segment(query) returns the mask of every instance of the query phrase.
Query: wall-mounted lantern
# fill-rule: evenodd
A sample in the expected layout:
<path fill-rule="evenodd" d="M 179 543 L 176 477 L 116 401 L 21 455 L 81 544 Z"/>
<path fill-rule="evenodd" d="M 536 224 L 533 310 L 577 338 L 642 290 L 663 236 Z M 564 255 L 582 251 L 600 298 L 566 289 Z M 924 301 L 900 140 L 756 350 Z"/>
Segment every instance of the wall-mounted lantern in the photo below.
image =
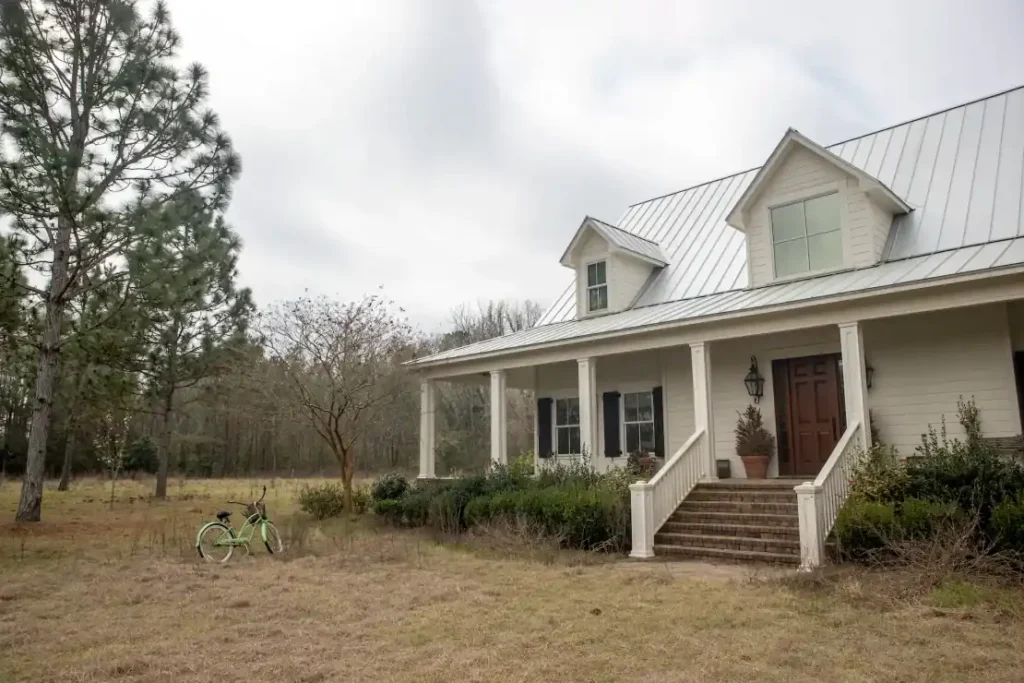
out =
<path fill-rule="evenodd" d="M 753 398 L 755 403 L 758 403 L 763 394 L 764 383 L 765 381 L 763 377 L 759 372 L 756 356 L 751 356 L 751 363 L 750 368 L 744 379 L 744 383 L 746 387 L 749 396 Z"/>
<path fill-rule="evenodd" d="M 866 364 L 865 368 L 866 380 L 866 387 L 871 390 L 873 382 L 874 368 L 870 364 Z"/>

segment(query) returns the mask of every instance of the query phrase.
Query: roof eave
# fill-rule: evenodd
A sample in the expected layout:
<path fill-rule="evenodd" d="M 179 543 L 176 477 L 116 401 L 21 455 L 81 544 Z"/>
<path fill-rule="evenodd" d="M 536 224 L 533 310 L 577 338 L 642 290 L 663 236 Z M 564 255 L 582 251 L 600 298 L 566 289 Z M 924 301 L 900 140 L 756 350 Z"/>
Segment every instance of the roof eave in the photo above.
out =
<path fill-rule="evenodd" d="M 728 213 L 726 219 L 727 224 L 745 233 L 745 219 L 750 204 L 759 196 L 764 183 L 775 171 L 778 165 L 793 145 L 797 144 L 837 167 L 844 172 L 857 178 L 861 188 L 870 194 L 896 214 L 906 214 L 913 208 L 880 181 L 861 169 L 849 163 L 808 138 L 793 128 L 789 128 L 783 136 L 755 177 Z"/>

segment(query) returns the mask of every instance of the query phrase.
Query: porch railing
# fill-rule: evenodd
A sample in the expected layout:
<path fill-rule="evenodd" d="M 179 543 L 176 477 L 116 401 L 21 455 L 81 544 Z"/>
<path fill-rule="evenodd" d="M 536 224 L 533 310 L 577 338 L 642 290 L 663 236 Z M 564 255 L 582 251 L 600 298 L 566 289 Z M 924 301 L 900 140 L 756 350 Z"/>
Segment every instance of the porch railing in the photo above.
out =
<path fill-rule="evenodd" d="M 684 444 L 648 482 L 636 482 L 630 486 L 631 500 L 632 558 L 653 558 L 654 534 L 664 524 L 701 479 L 707 475 L 707 441 L 706 430 L 700 430 L 691 436 Z"/>
<path fill-rule="evenodd" d="M 856 421 L 849 425 L 814 482 L 806 482 L 795 487 L 798 499 L 798 509 L 802 568 L 807 569 L 819 566 L 823 563 L 825 541 L 833 528 L 840 510 L 845 503 L 850 493 L 853 470 L 863 453 L 862 422 Z"/>

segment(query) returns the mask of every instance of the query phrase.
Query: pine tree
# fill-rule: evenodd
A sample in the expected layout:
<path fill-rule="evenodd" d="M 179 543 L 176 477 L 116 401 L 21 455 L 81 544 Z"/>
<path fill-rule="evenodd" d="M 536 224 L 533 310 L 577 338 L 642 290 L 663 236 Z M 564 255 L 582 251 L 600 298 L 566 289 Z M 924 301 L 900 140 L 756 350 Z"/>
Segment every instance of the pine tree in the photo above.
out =
<path fill-rule="evenodd" d="M 199 195 L 187 194 L 165 207 L 158 219 L 161 224 L 153 233 L 155 238 L 140 241 L 127 257 L 133 280 L 137 280 L 138 328 L 133 336 L 145 345 L 137 369 L 144 379 L 159 420 L 157 443 L 159 462 L 155 494 L 158 499 L 166 497 L 171 437 L 172 415 L 179 390 L 193 386 L 225 369 L 226 354 L 245 343 L 245 333 L 254 308 L 249 290 L 236 288 L 237 260 L 241 245 L 239 238 L 218 213 L 208 209 Z"/>
<path fill-rule="evenodd" d="M 208 74 L 197 63 L 180 72 L 175 63 L 179 41 L 163 2 L 157 2 L 149 16 L 141 17 L 136 0 L 4 0 L 0 5 L 0 212 L 10 214 L 20 262 L 38 271 L 42 285 L 24 284 L 41 307 L 40 333 L 34 343 L 37 357 L 27 463 L 17 520 L 40 520 L 45 452 L 53 414 L 54 392 L 59 380 L 61 350 L 67 339 L 67 305 L 86 291 L 126 277 L 122 256 L 149 228 L 161 225 L 147 217 L 184 193 L 199 192 L 208 205 L 222 209 L 241 166 L 214 113 L 206 108 Z M 103 275 L 97 279 L 83 277 L 97 270 Z"/>

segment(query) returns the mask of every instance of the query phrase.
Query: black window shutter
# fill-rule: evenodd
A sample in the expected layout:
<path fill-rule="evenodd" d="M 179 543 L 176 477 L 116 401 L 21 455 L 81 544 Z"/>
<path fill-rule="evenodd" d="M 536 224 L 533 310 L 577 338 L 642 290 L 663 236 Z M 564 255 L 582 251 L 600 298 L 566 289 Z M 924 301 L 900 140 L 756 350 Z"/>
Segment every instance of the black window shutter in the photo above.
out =
<path fill-rule="evenodd" d="M 539 398 L 537 404 L 538 455 L 542 458 L 546 458 L 551 457 L 552 453 L 552 398 Z"/>
<path fill-rule="evenodd" d="M 663 396 L 663 388 L 659 386 L 652 389 L 652 394 L 654 419 L 655 456 L 661 458 L 665 458 L 665 446 Z"/>
<path fill-rule="evenodd" d="M 619 410 L 620 392 L 603 392 L 604 449 L 606 457 L 617 457 L 621 455 L 620 440 L 620 414 Z"/>

